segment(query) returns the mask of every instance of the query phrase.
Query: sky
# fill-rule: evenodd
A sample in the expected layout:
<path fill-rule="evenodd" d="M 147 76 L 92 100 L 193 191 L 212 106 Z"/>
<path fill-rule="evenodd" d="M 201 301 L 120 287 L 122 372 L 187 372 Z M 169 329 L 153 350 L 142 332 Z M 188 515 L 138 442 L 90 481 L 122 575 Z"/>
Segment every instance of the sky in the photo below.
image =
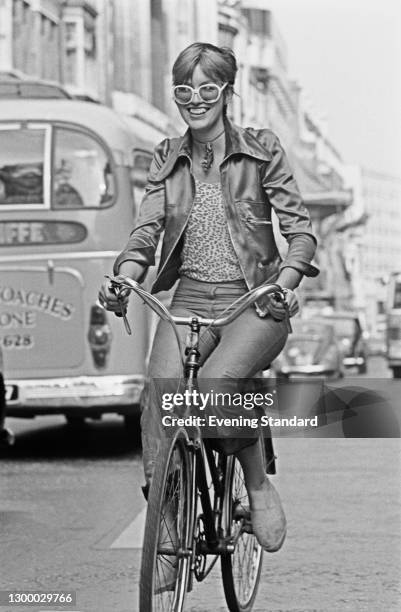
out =
<path fill-rule="evenodd" d="M 401 0 L 264 0 L 263 5 L 272 9 L 279 29 L 287 45 L 289 69 L 290 75 L 297 80 L 318 116 L 326 117 L 328 123 L 328 137 L 346 162 L 359 164 L 368 169 L 382 173 L 401 177 Z"/>

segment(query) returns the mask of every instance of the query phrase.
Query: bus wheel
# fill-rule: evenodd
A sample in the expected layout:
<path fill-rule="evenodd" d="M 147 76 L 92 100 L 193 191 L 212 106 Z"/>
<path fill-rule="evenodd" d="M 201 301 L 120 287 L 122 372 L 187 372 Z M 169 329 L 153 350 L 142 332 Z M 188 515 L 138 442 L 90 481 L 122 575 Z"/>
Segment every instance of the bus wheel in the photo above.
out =
<path fill-rule="evenodd" d="M 393 372 L 393 378 L 399 379 L 400 377 L 401 379 L 401 366 L 397 366 L 392 368 Z"/>
<path fill-rule="evenodd" d="M 85 423 L 85 417 L 78 415 L 65 415 L 66 421 L 69 426 L 74 427 L 82 427 Z"/>
<path fill-rule="evenodd" d="M 132 414 L 128 415 L 124 415 L 124 421 L 127 432 L 130 438 L 135 445 L 139 445 L 141 442 L 141 433 L 140 420 L 140 416 L 136 414 Z"/>

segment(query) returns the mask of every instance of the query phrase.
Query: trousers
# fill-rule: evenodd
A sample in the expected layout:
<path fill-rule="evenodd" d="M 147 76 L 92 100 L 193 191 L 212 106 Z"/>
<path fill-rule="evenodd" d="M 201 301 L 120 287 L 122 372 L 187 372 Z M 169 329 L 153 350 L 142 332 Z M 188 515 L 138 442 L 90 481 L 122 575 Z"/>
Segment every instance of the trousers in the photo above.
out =
<path fill-rule="evenodd" d="M 206 328 L 200 336 L 199 346 L 201 367 L 198 376 L 199 382 L 212 379 L 220 381 L 219 390 L 231 390 L 233 381 L 250 378 L 269 366 L 281 351 L 285 344 L 288 332 L 285 321 L 276 321 L 270 317 L 260 318 L 252 305 L 233 322 L 221 328 Z M 166 321 L 160 320 L 157 326 L 150 358 L 148 371 L 150 382 L 148 395 L 142 406 L 141 424 L 144 472 L 146 483 L 150 483 L 161 438 L 165 435 L 161 421 L 160 398 L 151 380 L 158 379 L 179 379 L 182 375 L 182 363 L 177 341 L 170 324 Z M 193 315 L 208 318 L 216 318 L 236 299 L 248 291 L 245 281 L 241 280 L 221 283 L 202 282 L 184 276 L 179 280 L 169 311 L 175 316 L 188 316 Z M 234 453 L 257 440 L 236 439 L 231 436 L 221 441 L 221 448 L 228 454 Z M 179 326 L 178 331 L 184 347 L 188 330 L 188 326 Z"/>

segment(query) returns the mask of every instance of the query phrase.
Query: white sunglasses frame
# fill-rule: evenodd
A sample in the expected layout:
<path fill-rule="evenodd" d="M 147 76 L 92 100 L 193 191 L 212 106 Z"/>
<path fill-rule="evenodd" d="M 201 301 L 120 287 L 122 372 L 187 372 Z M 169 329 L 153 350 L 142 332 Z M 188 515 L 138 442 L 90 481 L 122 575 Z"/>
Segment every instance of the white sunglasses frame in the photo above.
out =
<path fill-rule="evenodd" d="M 186 106 L 192 103 L 196 93 L 201 101 L 207 104 L 213 104 L 217 102 L 220 98 L 223 91 L 228 84 L 227 82 L 220 86 L 215 83 L 206 83 L 201 85 L 196 89 L 189 85 L 185 84 L 179 85 L 175 85 L 173 88 L 173 98 L 176 103 L 182 106 Z M 199 91 L 202 87 L 206 87 L 211 85 L 217 87 L 219 91 L 216 99 L 212 101 L 206 101 L 199 95 Z M 192 90 L 192 94 L 191 99 L 187 102 L 182 102 L 178 101 L 175 95 L 175 90 L 179 87 L 187 87 Z"/>

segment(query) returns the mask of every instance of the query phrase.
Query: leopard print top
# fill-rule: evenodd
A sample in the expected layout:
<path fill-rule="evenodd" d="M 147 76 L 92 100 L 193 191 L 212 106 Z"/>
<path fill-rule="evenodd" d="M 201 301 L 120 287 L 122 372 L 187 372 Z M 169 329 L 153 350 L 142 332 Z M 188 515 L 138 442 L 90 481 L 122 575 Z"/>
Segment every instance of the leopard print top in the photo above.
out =
<path fill-rule="evenodd" d="M 223 196 L 220 183 L 205 183 L 195 179 L 196 191 L 193 205 L 184 235 L 183 249 L 181 254 L 182 264 L 179 271 L 181 275 L 187 276 L 196 280 L 207 282 L 224 282 L 243 279 L 243 275 L 229 234 L 223 200 Z"/>

